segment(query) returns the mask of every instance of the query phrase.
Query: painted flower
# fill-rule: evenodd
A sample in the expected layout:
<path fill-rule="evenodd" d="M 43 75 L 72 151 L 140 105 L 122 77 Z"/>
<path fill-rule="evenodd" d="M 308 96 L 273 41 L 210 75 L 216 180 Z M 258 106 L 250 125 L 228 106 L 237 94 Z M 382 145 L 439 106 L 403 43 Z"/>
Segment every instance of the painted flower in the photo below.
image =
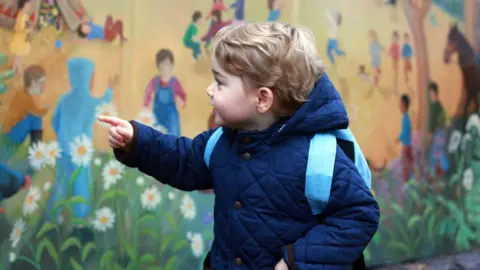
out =
<path fill-rule="evenodd" d="M 39 201 L 41 198 L 41 194 L 42 196 L 40 189 L 36 186 L 31 186 L 29 189 L 24 201 L 23 208 L 23 213 L 26 217 L 27 216 L 31 214 L 37 210 L 39 206 Z"/>
<path fill-rule="evenodd" d="M 159 124 L 154 127 L 154 128 L 159 131 L 163 133 L 164 134 L 168 134 L 168 129 L 164 126 Z"/>
<path fill-rule="evenodd" d="M 96 107 L 96 113 L 97 117 L 100 116 L 109 116 L 118 117 L 118 113 L 115 107 L 112 103 L 103 103 Z M 106 127 L 110 127 L 110 125 L 99 121 L 96 122 Z"/>
<path fill-rule="evenodd" d="M 155 125 L 156 121 L 154 114 L 150 110 L 146 109 L 143 109 L 137 116 L 135 119 L 137 121 L 145 125 L 147 125 L 152 127 Z"/>
<path fill-rule="evenodd" d="M 33 144 L 29 147 L 28 152 L 28 159 L 29 163 L 34 170 L 38 170 L 42 169 L 45 165 L 47 161 L 46 154 L 45 156 L 46 150 L 46 144 L 40 141 Z"/>
<path fill-rule="evenodd" d="M 191 243 L 191 247 L 193 255 L 198 258 L 199 257 L 204 253 L 204 243 L 202 235 L 199 233 L 193 233 L 190 241 Z"/>
<path fill-rule="evenodd" d="M 170 200 L 174 200 L 175 198 L 176 197 L 174 192 L 173 191 L 169 191 L 171 192 L 168 192 L 168 197 Z"/>
<path fill-rule="evenodd" d="M 10 240 L 12 243 L 12 247 L 15 248 L 18 244 L 20 240 L 25 229 L 25 224 L 24 220 L 20 218 L 14 224 L 13 229 L 10 235 Z"/>
<path fill-rule="evenodd" d="M 468 133 L 464 135 L 461 142 L 460 149 L 463 151 L 465 151 L 468 147 L 472 140 L 472 137 L 470 133 Z"/>
<path fill-rule="evenodd" d="M 143 208 L 149 210 L 153 210 L 158 206 L 161 201 L 161 196 L 159 190 L 154 186 L 148 188 L 142 193 L 141 198 L 141 203 Z"/>
<path fill-rule="evenodd" d="M 462 184 L 465 189 L 465 190 L 469 191 L 472 189 L 474 178 L 474 174 L 472 169 L 470 168 L 469 168 L 465 170 L 463 174 Z"/>
<path fill-rule="evenodd" d="M 94 159 L 94 165 L 99 166 L 101 165 L 102 161 L 101 159 L 97 157 L 97 158 Z"/>
<path fill-rule="evenodd" d="M 104 207 L 97 210 L 96 209 L 95 215 L 95 219 L 91 222 L 93 226 L 97 231 L 101 232 L 105 232 L 109 229 L 113 228 L 115 221 L 115 213 L 108 207 Z"/>
<path fill-rule="evenodd" d="M 116 184 L 119 179 L 121 179 L 123 171 L 124 171 L 124 167 L 121 163 L 116 160 L 112 159 L 104 166 L 102 173 L 102 175 L 104 183 L 104 189 L 106 190 L 110 189 L 111 186 Z"/>
<path fill-rule="evenodd" d="M 449 153 L 453 153 L 457 151 L 460 144 L 462 140 L 462 134 L 460 131 L 456 130 L 454 130 L 450 136 L 448 146 L 448 151 Z"/>
<path fill-rule="evenodd" d="M 78 166 L 86 166 L 90 165 L 91 160 L 93 156 L 94 149 L 93 148 L 92 142 L 90 138 L 84 134 L 74 138 L 72 142 L 70 144 L 70 154 L 72 158 L 73 163 Z"/>
<path fill-rule="evenodd" d="M 195 218 L 196 214 L 196 210 L 195 203 L 192 198 L 189 194 L 185 194 L 181 201 L 180 210 L 185 219 L 189 220 L 193 220 Z"/>
<path fill-rule="evenodd" d="M 47 144 L 46 145 L 45 149 L 46 163 L 47 164 L 53 167 L 55 166 L 56 161 L 60 156 L 61 158 L 61 150 L 59 145 L 57 141 L 52 141 Z"/>
<path fill-rule="evenodd" d="M 139 176 L 136 180 L 137 185 L 142 186 L 143 186 L 143 185 L 145 181 L 145 179 L 141 176 Z"/>
<path fill-rule="evenodd" d="M 478 114 L 472 114 L 468 119 L 466 126 L 466 130 L 470 132 L 472 132 L 472 129 L 475 128 L 478 135 L 479 133 L 480 135 L 480 118 Z"/>
<path fill-rule="evenodd" d="M 44 183 L 43 188 L 44 191 L 49 191 L 51 187 L 51 183 L 52 182 L 48 181 Z"/>
<path fill-rule="evenodd" d="M 9 262 L 13 263 L 14 262 L 16 261 L 16 254 L 12 252 L 10 252 L 9 255 Z"/>

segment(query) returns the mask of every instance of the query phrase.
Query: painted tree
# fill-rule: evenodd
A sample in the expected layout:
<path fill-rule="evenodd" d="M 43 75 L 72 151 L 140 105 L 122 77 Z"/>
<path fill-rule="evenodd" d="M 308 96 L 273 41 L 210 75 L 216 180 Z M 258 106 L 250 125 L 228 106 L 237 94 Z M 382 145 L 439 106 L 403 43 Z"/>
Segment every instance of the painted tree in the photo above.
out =
<path fill-rule="evenodd" d="M 427 87 L 430 77 L 429 60 L 428 56 L 426 36 L 425 35 L 424 22 L 430 8 L 433 0 L 403 0 L 402 3 L 405 15 L 411 30 L 413 42 L 413 49 L 415 56 L 417 75 L 416 87 L 418 95 L 417 96 L 417 129 L 419 130 L 426 131 L 428 127 L 428 102 L 429 98 L 428 91 L 424 91 Z"/>

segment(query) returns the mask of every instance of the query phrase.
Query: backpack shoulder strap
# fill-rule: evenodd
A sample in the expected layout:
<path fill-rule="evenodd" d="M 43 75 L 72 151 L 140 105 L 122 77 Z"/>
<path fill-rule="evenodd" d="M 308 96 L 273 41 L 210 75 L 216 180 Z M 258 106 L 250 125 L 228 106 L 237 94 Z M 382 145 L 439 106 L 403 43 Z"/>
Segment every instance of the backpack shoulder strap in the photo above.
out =
<path fill-rule="evenodd" d="M 310 206 L 311 210 L 314 215 L 320 214 L 328 204 L 330 193 L 335 162 L 336 151 L 337 147 L 336 137 L 330 133 L 318 133 L 312 137 L 310 144 L 306 172 L 305 195 Z"/>
<path fill-rule="evenodd" d="M 210 137 L 207 142 L 204 153 L 204 159 L 205 163 L 208 168 L 210 167 L 210 163 L 211 155 L 215 147 L 215 146 L 222 135 L 223 133 L 223 129 L 220 127 L 218 127 Z"/>
<path fill-rule="evenodd" d="M 349 128 L 328 133 L 319 133 L 313 136 L 310 142 L 306 172 L 305 195 L 314 215 L 321 214 L 327 205 L 329 201 L 336 156 L 337 146 L 338 144 L 345 153 L 354 163 L 362 178 L 370 190 L 371 186 L 371 173 L 366 160 L 360 148 Z M 351 145 L 353 150 L 347 151 L 345 146 L 339 145 L 339 140 L 345 141 Z"/>

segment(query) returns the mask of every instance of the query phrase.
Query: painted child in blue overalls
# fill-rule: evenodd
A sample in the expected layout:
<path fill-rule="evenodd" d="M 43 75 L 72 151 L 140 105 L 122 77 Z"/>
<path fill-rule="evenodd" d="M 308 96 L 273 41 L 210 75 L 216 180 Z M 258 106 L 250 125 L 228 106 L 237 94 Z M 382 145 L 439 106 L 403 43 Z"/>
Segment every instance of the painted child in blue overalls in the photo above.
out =
<path fill-rule="evenodd" d="M 42 135 L 43 131 L 42 124 L 42 119 L 47 113 L 49 109 L 38 107 L 33 97 L 39 95 L 44 91 L 46 80 L 46 75 L 44 69 L 39 66 L 34 65 L 29 67 L 25 70 L 24 77 L 24 85 L 25 89 L 18 89 L 15 95 L 9 105 L 8 112 L 2 124 L 2 133 L 0 136 L 0 187 L 0 201 L 10 197 L 17 193 L 22 187 L 29 184 L 31 169 L 27 164 L 21 168 L 11 166 L 10 161 L 13 156 L 15 156 L 20 146 L 24 143 L 28 136 L 30 136 L 30 143 L 32 144 L 42 140 Z"/>
<path fill-rule="evenodd" d="M 186 103 L 186 94 L 182 86 L 176 77 L 171 75 L 174 63 L 174 56 L 170 49 L 162 49 L 156 53 L 156 65 L 160 74 L 152 78 L 146 88 L 145 92 L 144 107 L 149 107 L 153 99 L 153 113 L 156 119 L 156 125 L 160 125 L 166 128 L 170 134 L 178 136 L 180 135 L 180 127 L 179 116 L 176 103 L 176 97 L 178 97 L 182 107 L 185 107 Z"/>

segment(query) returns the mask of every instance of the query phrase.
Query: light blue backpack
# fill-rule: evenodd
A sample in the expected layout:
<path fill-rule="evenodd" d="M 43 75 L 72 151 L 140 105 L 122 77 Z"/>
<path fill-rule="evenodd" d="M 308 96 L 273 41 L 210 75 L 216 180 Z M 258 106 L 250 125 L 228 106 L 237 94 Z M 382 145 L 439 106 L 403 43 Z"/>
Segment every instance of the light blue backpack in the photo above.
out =
<path fill-rule="evenodd" d="M 366 160 L 350 129 L 343 129 L 328 133 L 319 133 L 312 137 L 310 142 L 309 153 L 306 172 L 305 195 L 311 208 L 313 214 L 320 214 L 328 204 L 330 193 L 335 162 L 337 146 L 337 139 L 341 139 L 347 141 L 352 142 L 354 147 L 354 162 L 356 167 L 368 188 L 371 189 L 371 173 Z M 212 153 L 216 144 L 223 134 L 221 126 L 212 134 L 207 143 L 204 154 L 205 164 L 209 167 Z"/>

